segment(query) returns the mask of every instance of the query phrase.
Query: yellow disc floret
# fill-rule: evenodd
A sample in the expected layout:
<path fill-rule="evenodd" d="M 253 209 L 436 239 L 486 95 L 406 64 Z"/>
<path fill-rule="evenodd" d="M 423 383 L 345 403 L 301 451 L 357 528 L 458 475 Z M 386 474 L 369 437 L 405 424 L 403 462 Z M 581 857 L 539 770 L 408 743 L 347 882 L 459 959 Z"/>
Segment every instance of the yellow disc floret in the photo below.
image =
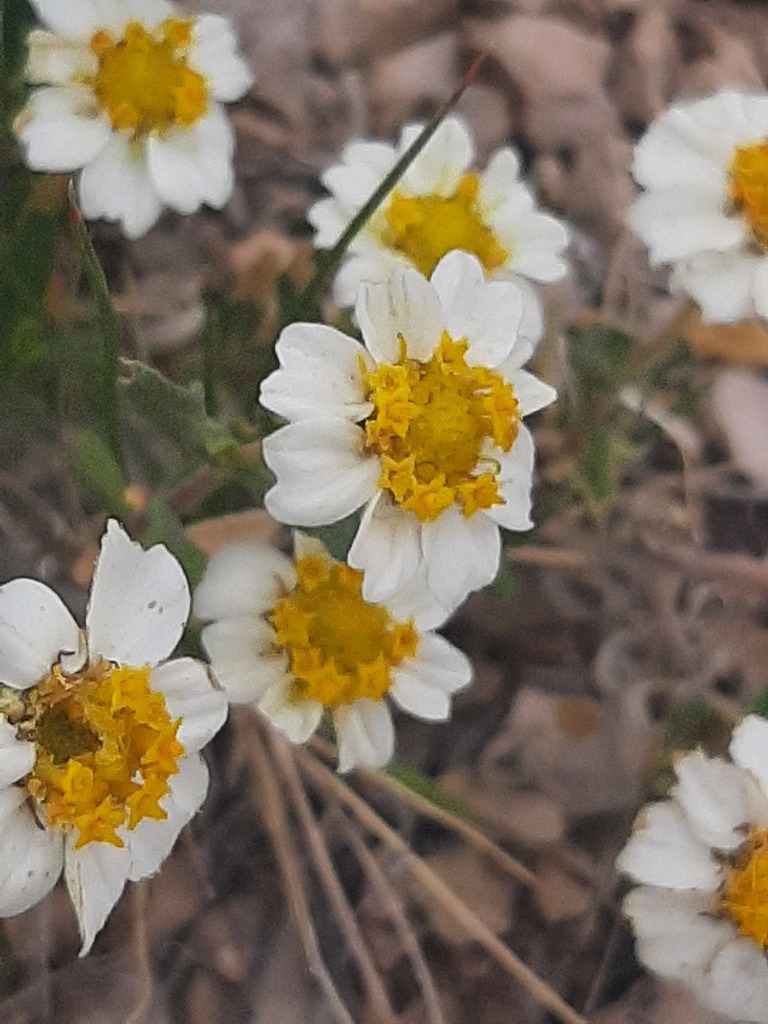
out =
<path fill-rule="evenodd" d="M 448 197 L 431 195 L 423 196 L 409 196 L 397 189 L 392 193 L 383 211 L 382 241 L 386 245 L 404 254 L 421 273 L 429 278 L 440 259 L 451 250 L 460 249 L 476 255 L 487 272 L 491 273 L 506 263 L 510 254 L 483 220 L 477 201 L 480 179 L 474 172 L 463 175 L 454 193 Z"/>
<path fill-rule="evenodd" d="M 48 826 L 71 827 L 77 832 L 76 848 L 95 840 L 121 847 L 125 844 L 117 831 L 122 827 L 133 829 L 143 818 L 165 819 L 168 815 L 159 802 L 169 792 L 169 778 L 178 771 L 178 760 L 186 751 L 175 735 L 181 720 L 171 721 L 163 695 L 149 688 L 150 668 L 117 667 L 101 662 L 81 674 L 68 675 L 57 665 L 43 682 L 26 693 L 27 708 L 23 720 L 17 724 L 18 733 L 35 742 L 37 756 L 34 769 L 26 781 L 27 792 L 38 802 Z"/>
<path fill-rule="evenodd" d="M 362 573 L 322 555 L 308 555 L 296 561 L 297 586 L 276 604 L 268 617 L 276 633 L 276 645 L 289 655 L 296 699 L 319 701 L 326 709 L 333 709 L 362 698 L 378 700 L 393 686 L 392 669 L 417 653 L 418 634 L 412 622 L 396 622 L 383 606 L 367 603 L 362 596 Z"/>
<path fill-rule="evenodd" d="M 743 936 L 753 939 L 762 949 L 768 949 L 768 828 L 751 828 L 743 846 L 726 871 L 725 880 L 720 898 L 720 908 L 736 925 Z"/>
<path fill-rule="evenodd" d="M 91 48 L 98 60 L 98 68 L 91 83 L 97 97 L 115 129 L 129 131 L 135 137 L 154 132 L 163 133 L 174 127 L 189 127 L 206 113 L 209 103 L 209 90 L 207 80 L 187 64 L 187 55 L 192 38 L 192 21 L 170 17 L 153 32 L 137 21 L 127 24 L 122 38 L 116 39 L 107 31 L 99 31 L 91 38 Z"/>
<path fill-rule="evenodd" d="M 367 395 L 375 410 L 365 424 L 367 449 L 380 454 L 382 471 L 378 486 L 390 492 L 396 504 L 415 513 L 421 521 L 434 520 L 449 507 L 458 505 L 466 517 L 502 502 L 497 479 L 498 463 L 482 457 L 486 442 L 507 453 L 517 437 L 520 420 L 519 407 L 511 384 L 496 372 L 485 367 L 469 366 L 466 361 L 467 340 L 453 341 L 446 332 L 430 361 L 423 363 L 407 358 L 403 340 L 399 364 L 382 364 L 370 372 L 362 371 Z"/>
<path fill-rule="evenodd" d="M 735 209 L 743 215 L 749 224 L 755 242 L 762 250 L 768 250 L 768 142 L 761 142 L 756 144 L 738 148 L 735 152 L 730 169 L 730 197 Z"/>

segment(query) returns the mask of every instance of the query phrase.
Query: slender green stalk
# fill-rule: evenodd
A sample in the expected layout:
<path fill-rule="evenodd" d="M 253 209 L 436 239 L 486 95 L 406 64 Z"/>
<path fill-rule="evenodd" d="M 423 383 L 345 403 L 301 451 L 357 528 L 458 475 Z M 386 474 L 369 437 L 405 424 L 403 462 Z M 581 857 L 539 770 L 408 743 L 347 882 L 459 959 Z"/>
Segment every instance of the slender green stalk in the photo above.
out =
<path fill-rule="evenodd" d="M 219 366 L 218 357 L 221 335 L 219 311 L 213 300 L 208 303 L 206 320 L 202 335 L 202 377 L 205 412 L 207 416 L 213 417 L 217 416 L 218 408 Z"/>
<path fill-rule="evenodd" d="M 89 285 L 96 308 L 102 344 L 100 375 L 95 391 L 95 403 L 111 452 L 119 466 L 123 467 L 119 406 L 118 383 L 121 335 L 119 321 L 113 309 L 105 276 L 88 231 L 76 205 L 73 186 L 70 181 L 69 200 L 70 220 L 82 268 Z"/>
<path fill-rule="evenodd" d="M 296 308 L 299 312 L 314 310 L 327 283 L 347 250 L 348 246 L 435 133 L 439 126 L 474 79 L 485 57 L 482 53 L 473 62 L 456 90 L 427 123 L 423 130 L 400 158 L 354 217 L 333 247 L 319 255 L 317 270 L 304 290 L 297 299 Z"/>

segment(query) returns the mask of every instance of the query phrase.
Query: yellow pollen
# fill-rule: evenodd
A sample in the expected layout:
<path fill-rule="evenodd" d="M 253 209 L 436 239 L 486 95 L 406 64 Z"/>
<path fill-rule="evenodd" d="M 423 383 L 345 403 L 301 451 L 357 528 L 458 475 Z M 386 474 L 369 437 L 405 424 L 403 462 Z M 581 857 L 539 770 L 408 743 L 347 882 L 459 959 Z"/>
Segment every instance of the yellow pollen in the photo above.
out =
<path fill-rule="evenodd" d="M 725 881 L 719 900 L 720 909 L 735 923 L 741 935 L 753 939 L 762 949 L 768 949 L 768 828 L 752 828 L 743 846 L 726 871 Z"/>
<path fill-rule="evenodd" d="M 382 470 L 379 484 L 400 506 L 415 513 L 421 521 L 434 520 L 451 506 L 458 505 L 468 519 L 476 512 L 503 503 L 497 479 L 499 463 L 482 457 L 486 440 L 507 453 L 516 439 L 520 422 L 519 407 L 512 386 L 493 370 L 466 364 L 467 340 L 454 341 L 445 332 L 439 346 L 427 364 L 406 358 L 404 341 L 399 364 L 383 364 L 368 372 L 362 369 L 367 398 L 374 404 L 374 412 L 365 424 L 367 449 L 380 455 Z"/>
<path fill-rule="evenodd" d="M 298 582 L 295 588 L 275 605 L 268 617 L 275 631 L 277 646 L 288 653 L 294 682 L 295 700 L 317 700 L 328 710 L 362 698 L 380 700 L 392 685 L 392 669 L 417 653 L 418 634 L 412 622 L 401 623 L 392 619 L 384 607 L 366 602 L 362 596 L 362 573 L 343 564 L 316 554 L 296 560 Z"/>
<path fill-rule="evenodd" d="M 754 145 L 737 148 L 731 163 L 730 172 L 730 197 L 736 211 L 742 214 L 750 226 L 754 242 L 763 250 L 768 250 L 768 142 L 762 142 Z"/>
<path fill-rule="evenodd" d="M 48 826 L 71 827 L 77 832 L 76 849 L 94 840 L 122 847 L 124 843 L 117 830 L 124 826 L 132 830 L 143 818 L 165 819 L 167 815 L 160 802 L 169 790 L 168 778 L 178 771 L 178 760 L 186 750 L 175 737 L 181 720 L 171 721 L 163 695 L 149 688 L 150 667 L 116 667 L 102 661 L 81 674 L 69 676 L 55 665 L 47 678 L 29 692 L 27 714 L 18 731 L 36 743 L 35 768 L 25 782 L 28 793 L 41 805 Z"/>
<path fill-rule="evenodd" d="M 209 103 L 209 89 L 206 79 L 187 65 L 187 54 L 192 38 L 192 21 L 170 17 L 152 33 L 139 22 L 129 22 L 121 39 L 114 39 L 107 31 L 96 32 L 91 39 L 91 48 L 98 59 L 98 69 L 91 83 L 97 97 L 115 129 L 129 131 L 136 138 L 152 132 L 163 133 L 174 127 L 190 127 L 206 113 Z"/>
<path fill-rule="evenodd" d="M 475 254 L 488 273 L 495 271 L 509 260 L 510 253 L 499 241 L 483 220 L 477 202 L 480 179 L 474 172 L 463 175 L 455 191 L 450 197 L 434 196 L 408 196 L 395 188 L 383 212 L 385 222 L 381 236 L 384 244 L 404 254 L 421 273 L 429 278 L 440 259 L 451 250 L 460 249 Z"/>

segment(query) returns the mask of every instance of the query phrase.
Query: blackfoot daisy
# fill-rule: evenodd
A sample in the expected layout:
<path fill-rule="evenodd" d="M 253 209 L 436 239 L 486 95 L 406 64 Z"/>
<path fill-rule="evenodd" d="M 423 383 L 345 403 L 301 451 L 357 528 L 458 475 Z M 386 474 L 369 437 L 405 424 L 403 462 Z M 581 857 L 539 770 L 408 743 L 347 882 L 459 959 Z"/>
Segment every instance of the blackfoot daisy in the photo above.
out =
<path fill-rule="evenodd" d="M 208 783 L 207 769 L 198 751 L 220 728 L 226 716 L 227 700 L 212 684 L 205 666 L 189 658 L 166 661 L 178 642 L 189 614 L 190 598 L 187 582 L 177 560 L 161 545 L 145 551 L 131 541 L 116 522 L 109 521 L 96 566 L 84 630 L 80 630 L 64 604 L 50 588 L 29 578 L 14 579 L 0 589 L 0 917 L 25 911 L 45 896 L 63 872 L 78 918 L 85 954 L 128 881 L 155 874 L 183 827 L 203 803 Z"/>
<path fill-rule="evenodd" d="M 233 187 L 233 131 L 220 103 L 238 99 L 251 83 L 251 73 L 236 52 L 236 40 L 230 22 L 218 15 L 185 16 L 164 0 L 31 0 L 44 28 L 30 32 L 27 77 L 36 87 L 14 125 L 28 164 L 34 170 L 53 172 L 79 171 L 78 200 L 85 217 L 117 221 L 131 239 L 144 234 L 156 221 L 165 206 L 187 215 L 205 203 L 220 209 L 228 199 Z"/>
<path fill-rule="evenodd" d="M 495 152 L 484 171 L 471 170 L 475 157 L 473 139 L 461 119 L 452 115 L 445 120 L 350 245 L 335 282 L 335 298 L 342 306 L 353 306 L 361 283 L 386 281 L 395 269 L 412 265 L 428 278 L 442 257 L 455 248 L 476 255 L 488 277 L 519 280 L 524 294 L 523 336 L 535 343 L 542 329 L 540 302 L 526 279 L 544 283 L 562 278 L 566 268 L 561 255 L 568 243 L 567 232 L 555 218 L 538 210 L 532 192 L 520 181 L 520 165 L 516 153 L 508 147 Z M 316 229 L 316 246 L 326 249 L 332 246 L 396 162 L 421 132 L 420 124 L 404 127 L 397 147 L 381 142 L 354 141 L 345 147 L 340 162 L 324 172 L 321 179 L 332 196 L 315 203 L 307 216 Z"/>
<path fill-rule="evenodd" d="M 524 300 L 513 282 L 487 282 L 478 259 L 456 250 L 442 259 L 428 282 L 416 269 L 398 270 L 387 283 L 362 285 L 356 311 L 364 345 L 328 326 L 295 323 L 284 330 L 275 348 L 281 365 L 261 386 L 261 404 L 292 421 L 264 440 L 264 457 L 278 480 L 266 497 L 266 507 L 277 520 L 308 527 L 334 522 L 365 504 L 361 524 L 348 556 L 350 564 L 365 571 L 364 594 L 370 601 L 388 600 L 421 573 L 435 600 L 451 610 L 470 592 L 492 581 L 498 569 L 501 548 L 499 529 L 529 530 L 534 446 L 522 417 L 552 402 L 555 391 L 522 368 L 532 349 L 518 334 Z"/>
<path fill-rule="evenodd" d="M 303 743 L 315 732 L 326 714 L 331 716 L 337 739 L 341 772 L 360 764 L 379 767 L 392 758 L 395 734 L 386 697 L 413 716 L 438 722 L 449 718 L 452 694 L 469 684 L 472 670 L 466 657 L 443 638 L 429 630 L 443 621 L 446 612 L 429 600 L 428 592 L 418 584 L 387 603 L 373 604 L 362 598 L 362 573 L 332 559 L 319 541 L 298 533 L 295 537 L 295 561 L 269 547 L 253 544 L 231 545 L 212 558 L 195 595 L 195 615 L 210 621 L 201 634 L 215 674 L 232 702 L 255 703 L 276 727 L 295 743 Z"/>
<path fill-rule="evenodd" d="M 768 720 L 749 715 L 734 731 L 730 747 L 731 763 L 696 752 L 682 756 L 675 766 L 677 782 L 668 801 L 653 803 L 641 812 L 632 838 L 619 856 L 616 866 L 641 884 L 627 895 L 623 906 L 635 929 L 639 959 L 662 977 L 685 981 L 705 1004 L 735 1020 L 767 1024 L 768 1015 Z"/>
<path fill-rule="evenodd" d="M 688 294 L 700 305 L 705 320 L 715 322 L 737 321 L 756 316 L 768 317 L 768 95 L 750 95 L 726 90 L 701 100 L 673 105 L 655 120 L 635 149 L 633 176 L 646 191 L 631 207 L 628 219 L 633 230 L 648 247 L 653 265 L 672 264 L 670 287 L 675 292 Z"/>

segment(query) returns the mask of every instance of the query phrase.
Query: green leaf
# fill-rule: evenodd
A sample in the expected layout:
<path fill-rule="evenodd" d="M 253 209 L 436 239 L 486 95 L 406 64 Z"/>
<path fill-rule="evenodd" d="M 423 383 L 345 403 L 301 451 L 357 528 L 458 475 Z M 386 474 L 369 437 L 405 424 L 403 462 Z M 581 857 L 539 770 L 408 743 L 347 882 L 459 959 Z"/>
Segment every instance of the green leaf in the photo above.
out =
<path fill-rule="evenodd" d="M 568 348 L 571 365 L 579 392 L 585 402 L 593 401 L 596 397 L 606 397 L 615 395 L 629 374 L 633 340 L 631 336 L 615 328 L 600 323 L 589 326 L 573 338 Z"/>
<path fill-rule="evenodd" d="M 98 510 L 121 519 L 130 511 L 125 500 L 126 482 L 120 467 L 114 458 L 109 448 L 95 432 L 84 427 L 75 430 L 74 443 L 72 447 L 73 468 L 79 485 L 80 492 L 87 503 Z"/>
<path fill-rule="evenodd" d="M 137 361 L 124 361 L 125 375 L 120 381 L 121 396 L 127 407 L 149 424 L 156 434 L 172 444 L 178 449 L 183 463 L 175 467 L 181 475 L 202 462 L 236 466 L 240 445 L 228 429 L 206 414 L 202 385 L 198 383 L 185 387 L 173 383 L 157 370 Z"/>
<path fill-rule="evenodd" d="M 203 552 L 188 540 L 181 522 L 162 500 L 156 497 L 150 498 L 147 513 L 148 523 L 144 543 L 145 548 L 160 542 L 166 546 L 182 565 L 191 587 L 196 586 L 202 577 L 207 560 Z"/>

